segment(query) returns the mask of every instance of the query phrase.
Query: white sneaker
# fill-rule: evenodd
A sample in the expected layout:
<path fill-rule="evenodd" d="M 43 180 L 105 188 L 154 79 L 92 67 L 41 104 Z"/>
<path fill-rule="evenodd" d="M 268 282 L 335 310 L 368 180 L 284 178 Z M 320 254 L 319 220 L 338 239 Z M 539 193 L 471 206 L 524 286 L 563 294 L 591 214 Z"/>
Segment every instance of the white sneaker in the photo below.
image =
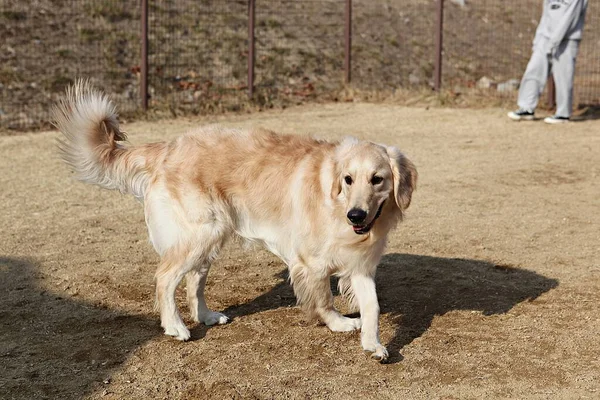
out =
<path fill-rule="evenodd" d="M 527 120 L 528 121 L 534 120 L 534 112 L 532 111 L 527 110 L 523 109 L 518 109 L 520 110 L 512 111 L 507 114 L 509 118 L 515 121 Z"/>
<path fill-rule="evenodd" d="M 567 123 L 570 121 L 569 117 L 563 117 L 555 115 L 554 116 L 548 117 L 547 116 L 544 120 L 545 123 L 552 124 L 560 124 Z"/>

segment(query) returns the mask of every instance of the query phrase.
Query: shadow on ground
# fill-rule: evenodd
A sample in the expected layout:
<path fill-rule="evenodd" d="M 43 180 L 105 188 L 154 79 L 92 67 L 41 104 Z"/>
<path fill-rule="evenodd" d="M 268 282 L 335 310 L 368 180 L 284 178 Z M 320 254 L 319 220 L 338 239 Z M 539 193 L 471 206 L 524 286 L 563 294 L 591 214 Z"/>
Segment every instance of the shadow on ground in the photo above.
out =
<path fill-rule="evenodd" d="M 81 398 L 88 392 L 101 390 L 103 382 L 113 370 L 123 364 L 131 352 L 148 340 L 162 334 L 156 316 L 127 315 L 121 312 L 102 308 L 45 291 L 37 282 L 43 278 L 34 263 L 23 260 L 0 257 L 0 398 Z M 427 331 L 435 316 L 455 310 L 476 310 L 488 315 L 505 313 L 519 303 L 534 299 L 557 286 L 559 282 L 527 270 L 475 260 L 431 257 L 406 254 L 389 254 L 384 256 L 378 270 L 377 280 L 378 292 L 383 318 L 391 318 L 396 325 L 395 335 L 387 345 L 391 355 L 390 362 L 400 362 L 402 348 Z M 280 274 L 281 282 L 265 293 L 247 303 L 228 308 L 225 313 L 233 318 L 296 304 L 284 270 Z M 198 324 L 191 330 L 195 339 L 202 338 L 206 333 L 207 327 Z"/>
<path fill-rule="evenodd" d="M 102 387 L 103 383 L 114 369 L 122 364 L 133 350 L 149 339 L 162 334 L 156 318 L 128 315 L 59 296 L 41 288 L 36 282 L 42 278 L 35 263 L 13 258 L 0 257 L 0 398 L 38 399 L 43 398 L 82 398 L 85 394 Z"/>
<path fill-rule="evenodd" d="M 296 299 L 288 279 L 288 271 L 285 269 L 274 275 L 282 281 L 268 291 L 249 302 L 232 306 L 222 311 L 224 314 L 233 319 L 243 316 L 279 308 L 284 307 L 288 307 L 296 305 Z"/>
<path fill-rule="evenodd" d="M 502 314 L 524 301 L 530 301 L 558 286 L 558 281 L 543 276 L 529 270 L 477 260 L 434 257 L 393 253 L 384 256 L 379 266 L 376 279 L 378 295 L 382 314 L 392 319 L 397 326 L 394 337 L 387 345 L 391 356 L 389 361 L 393 363 L 402 360 L 401 349 L 426 332 L 435 317 L 456 310 L 467 310 L 480 311 L 485 315 Z M 288 274 L 284 271 L 280 275 L 282 282 L 264 294 L 245 304 L 226 309 L 225 314 L 235 317 L 295 304 L 295 299 L 291 288 L 285 278 Z"/>
<path fill-rule="evenodd" d="M 397 324 L 395 335 L 388 345 L 391 357 L 390 362 L 401 361 L 400 350 L 424 333 L 430 327 L 434 317 L 456 310 L 467 310 L 480 311 L 485 315 L 502 314 L 524 301 L 530 301 L 558 286 L 558 281 L 543 276 L 528 270 L 476 260 L 466 259 L 444 258 L 395 253 L 384 256 L 378 270 L 377 281 L 381 312 L 390 314 Z"/>
<path fill-rule="evenodd" d="M 591 120 L 596 120 L 600 119 L 600 106 L 595 104 L 581 104 L 578 108 L 573 114 L 572 121 L 575 122 L 579 122 Z"/>

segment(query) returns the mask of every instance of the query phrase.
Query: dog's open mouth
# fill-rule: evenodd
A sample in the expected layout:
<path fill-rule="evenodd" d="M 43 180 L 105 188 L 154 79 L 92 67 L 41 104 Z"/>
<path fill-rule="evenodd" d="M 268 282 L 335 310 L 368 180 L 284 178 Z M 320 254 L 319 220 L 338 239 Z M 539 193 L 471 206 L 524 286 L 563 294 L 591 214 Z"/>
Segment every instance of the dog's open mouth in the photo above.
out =
<path fill-rule="evenodd" d="M 372 228 L 375 222 L 379 217 L 382 211 L 385 201 L 380 205 L 380 206 L 375 216 L 369 224 L 365 225 L 352 225 L 353 229 L 356 234 L 362 235 L 368 233 Z"/>

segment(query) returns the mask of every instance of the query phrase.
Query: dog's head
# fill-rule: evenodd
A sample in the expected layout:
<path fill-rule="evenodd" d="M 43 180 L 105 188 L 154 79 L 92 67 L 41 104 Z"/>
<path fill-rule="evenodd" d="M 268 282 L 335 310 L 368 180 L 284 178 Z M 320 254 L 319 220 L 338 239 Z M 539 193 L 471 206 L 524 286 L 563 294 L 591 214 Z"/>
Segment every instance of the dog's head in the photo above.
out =
<path fill-rule="evenodd" d="M 347 223 L 351 225 L 356 234 L 366 234 L 372 229 L 385 207 L 393 206 L 401 213 L 410 205 L 413 190 L 416 188 L 417 172 L 413 164 L 396 148 L 348 138 L 343 141 L 337 148 L 335 170 L 331 193 L 332 197 L 344 205 Z"/>

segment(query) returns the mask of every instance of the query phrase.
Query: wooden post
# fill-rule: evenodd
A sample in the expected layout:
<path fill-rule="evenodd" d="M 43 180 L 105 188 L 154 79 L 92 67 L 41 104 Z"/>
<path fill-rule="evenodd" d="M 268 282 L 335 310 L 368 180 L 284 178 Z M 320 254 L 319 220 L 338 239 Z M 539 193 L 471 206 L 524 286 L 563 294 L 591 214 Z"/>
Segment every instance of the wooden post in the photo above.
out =
<path fill-rule="evenodd" d="M 350 83 L 351 77 L 351 57 L 352 35 L 352 0 L 346 0 L 345 11 L 345 61 L 344 65 L 345 75 L 345 80 L 344 78 L 346 84 Z"/>
<path fill-rule="evenodd" d="M 141 0 L 141 54 L 140 77 L 140 90 L 141 104 L 143 111 L 147 111 L 148 107 L 148 0 Z"/>
<path fill-rule="evenodd" d="M 437 16 L 435 38 L 435 46 L 434 87 L 435 91 L 440 91 L 442 82 L 442 62 L 443 40 L 443 18 L 444 0 L 437 0 Z"/>
<path fill-rule="evenodd" d="M 254 91 L 254 80 L 255 58 L 255 0 L 248 0 L 248 97 L 252 99 Z"/>

